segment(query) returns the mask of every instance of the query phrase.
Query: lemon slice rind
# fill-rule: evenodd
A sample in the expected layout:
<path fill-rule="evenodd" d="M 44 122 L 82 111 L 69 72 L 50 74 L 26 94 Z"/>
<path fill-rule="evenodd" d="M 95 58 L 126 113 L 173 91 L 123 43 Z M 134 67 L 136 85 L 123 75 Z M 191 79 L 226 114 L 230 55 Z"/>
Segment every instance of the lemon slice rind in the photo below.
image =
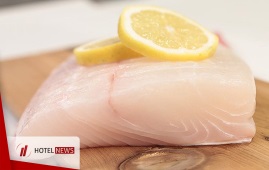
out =
<path fill-rule="evenodd" d="M 77 62 L 82 65 L 87 65 L 100 64 L 116 62 L 132 58 L 140 57 L 141 55 L 128 48 L 120 42 L 119 38 L 117 37 L 113 37 L 115 38 L 110 38 L 85 44 L 78 47 L 73 50 L 74 54 L 76 57 Z"/>
<path fill-rule="evenodd" d="M 218 40 L 217 36 L 210 32 L 193 21 L 175 12 L 167 10 L 162 8 L 150 6 L 133 6 L 125 8 L 121 15 L 119 22 L 118 31 L 119 37 L 124 44 L 131 49 L 140 53 L 145 56 L 150 57 L 168 60 L 176 60 L 174 61 L 183 60 L 198 60 L 206 58 L 213 55 L 215 52 L 218 44 Z M 131 26 L 132 22 L 131 18 L 132 14 L 137 13 L 144 10 L 147 10 L 158 11 L 158 12 L 171 14 L 179 17 L 185 19 L 185 21 L 193 25 L 202 30 L 208 39 L 207 43 L 200 48 L 193 50 L 183 48 L 175 49 L 162 47 L 156 44 L 152 41 L 144 38 L 139 35 L 133 30 Z"/>

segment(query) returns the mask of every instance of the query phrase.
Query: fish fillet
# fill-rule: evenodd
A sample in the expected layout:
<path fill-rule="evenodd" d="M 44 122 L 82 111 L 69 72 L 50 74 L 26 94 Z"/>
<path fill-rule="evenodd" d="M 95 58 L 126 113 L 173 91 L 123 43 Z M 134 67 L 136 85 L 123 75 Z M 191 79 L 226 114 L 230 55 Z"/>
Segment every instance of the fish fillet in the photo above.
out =
<path fill-rule="evenodd" d="M 115 146 L 131 145 L 135 146 L 156 145 L 209 145 L 250 142 L 255 133 L 255 125 L 252 117 L 255 110 L 256 89 L 253 76 L 247 65 L 227 48 L 220 46 L 214 56 L 202 61 L 173 62 L 165 61 L 156 61 L 146 58 L 140 58 L 128 60 L 118 63 L 113 63 L 88 67 L 78 65 L 73 58 L 69 59 L 53 72 L 37 92 L 24 112 L 17 129 L 16 136 L 79 136 L 82 147 Z"/>

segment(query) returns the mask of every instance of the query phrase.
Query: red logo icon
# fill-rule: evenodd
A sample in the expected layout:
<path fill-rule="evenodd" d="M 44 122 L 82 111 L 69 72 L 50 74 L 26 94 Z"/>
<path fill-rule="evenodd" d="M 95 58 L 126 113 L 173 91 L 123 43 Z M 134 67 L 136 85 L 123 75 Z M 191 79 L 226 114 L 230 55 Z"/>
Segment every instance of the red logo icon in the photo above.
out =
<path fill-rule="evenodd" d="M 28 151 L 28 155 L 26 155 L 28 147 L 28 145 L 23 145 L 25 146 L 20 148 L 20 157 L 29 157 L 31 154 L 31 150 L 30 153 Z M 16 148 L 17 151 L 19 148 L 19 146 L 21 146 L 21 144 L 19 144 Z"/>
<path fill-rule="evenodd" d="M 26 152 L 27 152 L 28 145 L 25 145 L 25 146 L 21 148 L 20 156 L 24 156 L 22 157 L 26 156 Z"/>

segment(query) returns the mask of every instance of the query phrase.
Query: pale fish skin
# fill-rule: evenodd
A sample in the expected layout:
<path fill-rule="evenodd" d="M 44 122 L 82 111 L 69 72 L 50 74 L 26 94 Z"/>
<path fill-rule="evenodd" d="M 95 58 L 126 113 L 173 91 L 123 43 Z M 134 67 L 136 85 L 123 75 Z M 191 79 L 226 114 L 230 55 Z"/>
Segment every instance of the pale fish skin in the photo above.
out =
<path fill-rule="evenodd" d="M 118 63 L 113 63 L 88 67 L 78 65 L 73 58 L 70 58 L 55 70 L 51 74 L 32 99 L 20 120 L 16 135 L 21 136 L 79 136 L 81 143 L 81 147 L 118 146 L 130 145 L 135 146 L 165 145 L 169 146 L 176 145 L 211 145 L 250 142 L 255 134 L 256 128 L 252 117 L 255 111 L 256 101 L 256 91 L 254 78 L 248 66 L 230 50 L 220 45 L 214 56 L 205 60 L 199 61 L 176 62 L 162 61 L 154 61 L 145 57 L 123 61 Z"/>

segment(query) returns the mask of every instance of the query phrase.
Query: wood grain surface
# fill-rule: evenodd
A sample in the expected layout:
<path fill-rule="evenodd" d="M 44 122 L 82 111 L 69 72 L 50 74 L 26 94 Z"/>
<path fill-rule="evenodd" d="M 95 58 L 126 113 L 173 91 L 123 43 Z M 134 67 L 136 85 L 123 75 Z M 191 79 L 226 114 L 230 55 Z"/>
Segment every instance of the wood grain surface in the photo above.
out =
<path fill-rule="evenodd" d="M 269 170 L 269 84 L 256 79 L 257 93 L 257 102 L 256 111 L 254 115 L 254 119 L 257 127 L 257 132 L 252 142 L 248 144 L 238 144 L 214 146 L 179 147 L 159 147 L 155 146 L 149 147 L 112 147 L 90 148 L 81 150 L 81 169 L 118 169 L 119 167 L 123 169 L 137 169 L 138 165 L 142 169 L 218 169 L 238 169 Z M 16 116 L 20 117 L 27 104 L 40 85 L 49 75 L 52 70 L 69 56 L 72 54 L 70 49 L 65 50 L 34 55 L 24 58 L 0 62 L 0 76 L 1 94 L 5 102 Z"/>

